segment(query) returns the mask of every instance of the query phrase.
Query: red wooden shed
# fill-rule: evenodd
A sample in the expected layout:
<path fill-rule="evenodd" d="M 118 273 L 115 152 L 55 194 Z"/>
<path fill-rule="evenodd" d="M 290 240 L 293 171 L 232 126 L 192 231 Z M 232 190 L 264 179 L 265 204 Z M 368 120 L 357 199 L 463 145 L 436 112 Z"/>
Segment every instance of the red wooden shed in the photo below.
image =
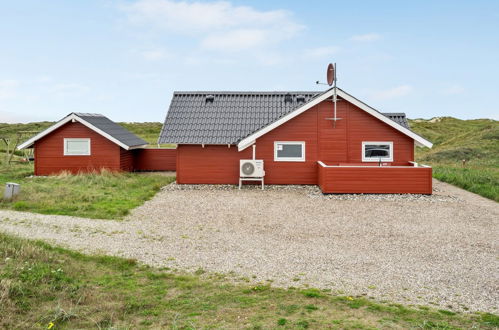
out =
<path fill-rule="evenodd" d="M 35 162 L 34 175 L 45 175 L 56 174 L 62 171 L 68 171 L 72 173 L 89 172 L 104 169 L 115 171 L 156 170 L 175 170 L 176 149 L 145 149 L 148 143 L 101 114 L 78 113 L 71 113 L 55 124 L 20 145 L 18 149 L 34 147 L 34 154 Z"/>
<path fill-rule="evenodd" d="M 158 143 L 177 143 L 177 182 L 188 184 L 237 184 L 244 174 L 241 160 L 259 160 L 251 166 L 263 167 L 265 184 L 318 184 L 325 193 L 413 193 L 432 194 L 431 167 L 414 163 L 414 149 L 415 145 L 431 147 L 431 142 L 411 131 L 403 113 L 381 113 L 337 87 L 323 92 L 175 92 Z M 337 95 L 337 107 L 335 112 L 332 97 Z"/>

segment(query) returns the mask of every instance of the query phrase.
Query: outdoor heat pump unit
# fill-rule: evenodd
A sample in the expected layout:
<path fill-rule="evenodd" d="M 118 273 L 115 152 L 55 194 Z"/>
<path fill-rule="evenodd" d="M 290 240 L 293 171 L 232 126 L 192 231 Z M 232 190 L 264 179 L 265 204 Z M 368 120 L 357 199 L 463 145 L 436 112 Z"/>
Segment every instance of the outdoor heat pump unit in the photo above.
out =
<path fill-rule="evenodd" d="M 240 170 L 239 185 L 239 189 L 241 189 L 242 183 L 244 181 L 260 181 L 262 190 L 264 189 L 264 178 L 265 174 L 264 167 L 264 161 L 255 159 L 255 150 L 256 146 L 253 144 L 253 159 L 245 160 L 240 160 Z"/>
<path fill-rule="evenodd" d="M 263 160 L 240 160 L 240 177 L 244 178 L 249 177 L 263 177 L 265 174 L 264 168 L 264 164 Z"/>

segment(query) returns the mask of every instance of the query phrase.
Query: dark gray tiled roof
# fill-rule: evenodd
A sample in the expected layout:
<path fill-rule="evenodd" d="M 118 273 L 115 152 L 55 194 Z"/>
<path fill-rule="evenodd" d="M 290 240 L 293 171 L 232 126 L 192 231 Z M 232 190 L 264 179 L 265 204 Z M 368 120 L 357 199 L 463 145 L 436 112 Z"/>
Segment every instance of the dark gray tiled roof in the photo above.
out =
<path fill-rule="evenodd" d="M 129 147 L 135 147 L 148 144 L 147 142 L 137 136 L 109 119 L 101 114 L 85 113 L 74 113 L 75 115 L 96 127 L 111 136 L 125 145 Z"/>
<path fill-rule="evenodd" d="M 405 113 L 381 113 L 385 116 L 396 122 L 402 126 L 406 128 L 410 129 Z"/>
<path fill-rule="evenodd" d="M 195 144 L 236 144 L 246 137 L 277 120 L 315 98 L 324 92 L 310 91 L 268 92 L 215 92 L 175 92 L 172 99 L 158 142 L 160 143 Z M 408 128 L 405 114 L 399 113 L 384 114 L 403 126 Z"/>

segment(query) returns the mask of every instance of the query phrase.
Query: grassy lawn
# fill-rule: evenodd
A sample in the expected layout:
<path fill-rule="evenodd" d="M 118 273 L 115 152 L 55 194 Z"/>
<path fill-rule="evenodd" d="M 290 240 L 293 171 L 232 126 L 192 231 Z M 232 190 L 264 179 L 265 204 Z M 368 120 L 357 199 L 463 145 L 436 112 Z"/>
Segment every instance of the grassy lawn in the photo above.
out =
<path fill-rule="evenodd" d="M 496 201 L 499 201 L 499 122 L 487 119 L 467 120 L 461 120 L 449 117 L 443 117 L 430 120 L 414 120 L 410 121 L 411 128 L 418 133 L 423 135 L 434 143 L 433 149 L 421 148 L 416 149 L 416 160 L 433 166 L 433 176 L 438 179 L 452 184 Z M 466 160 L 465 165 L 462 160 Z"/>
<path fill-rule="evenodd" d="M 151 327 L 155 328 L 164 327 L 179 329 L 210 328 L 342 328 L 369 329 L 382 327 L 397 328 L 435 328 L 442 329 L 471 328 L 492 329 L 499 326 L 499 318 L 491 314 L 457 314 L 453 312 L 422 307 L 385 303 L 377 303 L 366 297 L 351 297 L 314 289 L 283 289 L 273 288 L 267 284 L 249 285 L 243 280 L 217 274 L 208 274 L 200 269 L 193 276 L 166 269 L 156 269 L 138 265 L 132 260 L 99 256 L 88 256 L 38 242 L 29 241 L 0 234 L 0 324 L 0 328 L 46 328 L 54 323 L 53 329 L 72 328 L 125 329 Z"/>
<path fill-rule="evenodd" d="M 449 164 L 437 164 L 433 164 L 433 176 L 437 179 L 457 186 L 469 191 L 499 202 L 499 169 L 496 169 L 484 166 L 473 166 L 461 167 Z"/>
<path fill-rule="evenodd" d="M 100 174 L 63 175 L 44 177 L 30 177 L 33 172 L 33 166 L 28 164 L 14 164 L 10 166 L 0 166 L 0 188 L 7 182 L 15 182 L 21 184 L 21 194 L 12 201 L 0 200 L 0 208 L 48 214 L 70 215 L 83 217 L 109 219 L 121 219 L 132 209 L 142 204 L 153 196 L 163 186 L 173 181 L 176 178 L 152 173 L 143 174 L 133 173 L 118 173 L 104 172 Z"/>

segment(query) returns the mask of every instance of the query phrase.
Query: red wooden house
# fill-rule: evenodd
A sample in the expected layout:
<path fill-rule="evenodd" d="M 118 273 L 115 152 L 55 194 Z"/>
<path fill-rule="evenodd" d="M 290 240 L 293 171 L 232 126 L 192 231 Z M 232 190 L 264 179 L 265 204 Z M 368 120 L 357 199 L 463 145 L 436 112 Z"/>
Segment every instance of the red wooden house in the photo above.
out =
<path fill-rule="evenodd" d="M 338 98 L 335 118 L 332 98 L 335 88 L 323 92 L 175 92 L 158 143 L 177 143 L 177 182 L 187 184 L 238 184 L 241 174 L 240 161 L 255 159 L 263 161 L 264 179 L 267 184 L 315 184 L 320 186 L 323 192 L 332 193 L 415 193 L 432 194 L 431 167 L 414 163 L 414 146 L 432 147 L 432 143 L 410 130 L 404 113 L 381 113 L 340 89 L 336 89 Z"/>
<path fill-rule="evenodd" d="M 35 175 L 45 175 L 56 174 L 66 170 L 73 173 L 97 171 L 104 169 L 116 171 L 151 170 L 175 170 L 175 159 L 176 153 L 175 149 L 146 149 L 147 142 L 100 114 L 78 113 L 71 113 L 55 124 L 20 145 L 18 149 L 34 147 L 35 165 L 34 169 Z"/>

